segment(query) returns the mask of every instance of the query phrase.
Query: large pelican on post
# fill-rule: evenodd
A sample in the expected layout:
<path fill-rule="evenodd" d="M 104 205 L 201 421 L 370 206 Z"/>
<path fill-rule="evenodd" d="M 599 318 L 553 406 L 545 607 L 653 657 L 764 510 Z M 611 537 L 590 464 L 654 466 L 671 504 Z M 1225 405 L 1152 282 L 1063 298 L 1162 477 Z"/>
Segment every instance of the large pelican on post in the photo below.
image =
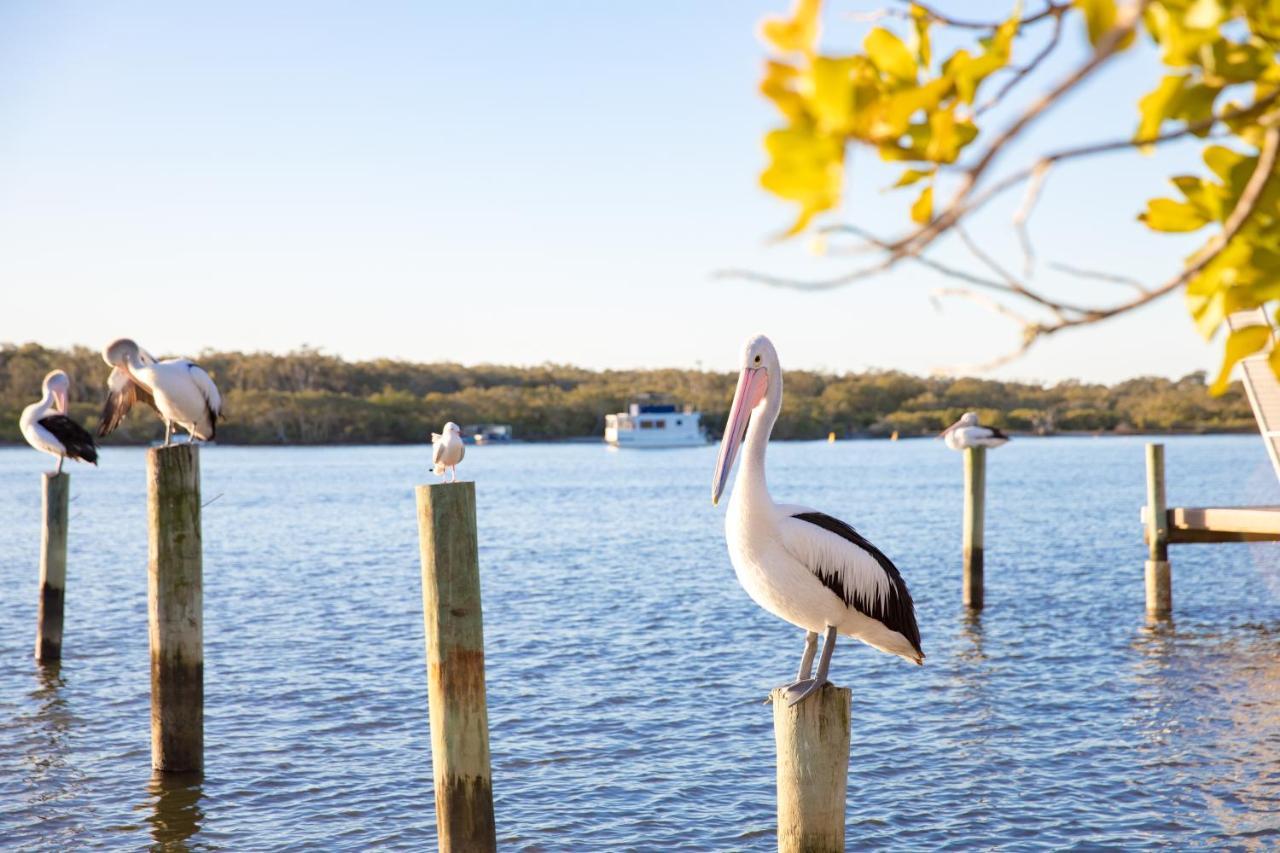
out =
<path fill-rule="evenodd" d="M 980 426 L 977 412 L 966 412 L 954 423 L 943 431 L 939 437 L 943 438 L 948 448 L 955 450 L 963 450 L 974 447 L 996 448 L 1006 443 L 1010 440 L 1001 430 L 993 427 Z"/>
<path fill-rule="evenodd" d="M 113 368 L 108 381 L 109 394 L 98 426 L 98 436 L 105 436 L 115 430 L 134 404 L 141 401 L 151 406 L 159 413 L 165 424 L 165 447 L 170 445 L 174 425 L 181 426 L 193 440 L 209 441 L 215 438 L 217 421 L 221 413 L 221 397 L 210 376 L 198 365 L 187 359 L 167 359 L 160 362 L 130 339 L 117 339 L 103 350 L 104 361 Z"/>
<path fill-rule="evenodd" d="M 63 370 L 54 370 L 46 375 L 42 384 L 42 399 L 25 408 L 19 419 L 20 430 L 30 445 L 37 450 L 54 456 L 59 460 L 54 474 L 61 474 L 64 458 L 69 457 L 97 465 L 97 449 L 92 435 L 68 415 L 69 378 Z"/>
<path fill-rule="evenodd" d="M 731 559 L 740 584 L 760 607 L 808 632 L 797 679 L 786 687 L 787 704 L 795 705 L 825 684 L 837 634 L 853 637 L 880 650 L 921 665 L 924 658 L 911 595 L 901 575 L 889 558 L 844 522 L 805 506 L 775 504 L 769 494 L 765 474 L 765 458 L 769 436 L 781 409 L 783 381 L 776 350 L 768 338 L 760 335 L 748 341 L 712 484 L 712 503 L 718 503 L 741 445 L 743 458 L 726 514 L 726 538 Z M 811 674 L 819 634 L 826 636 L 816 675 Z"/>

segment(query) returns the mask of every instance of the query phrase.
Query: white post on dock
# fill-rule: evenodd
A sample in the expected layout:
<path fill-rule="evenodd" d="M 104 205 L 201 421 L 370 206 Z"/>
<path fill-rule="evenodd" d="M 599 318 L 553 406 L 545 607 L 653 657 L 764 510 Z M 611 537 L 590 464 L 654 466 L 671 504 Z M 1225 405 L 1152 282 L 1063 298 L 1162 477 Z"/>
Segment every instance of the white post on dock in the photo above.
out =
<path fill-rule="evenodd" d="M 981 610 L 984 605 L 984 541 L 985 463 L 986 447 L 969 447 L 964 450 L 963 576 L 963 604 L 974 610 Z"/>
<path fill-rule="evenodd" d="M 458 482 L 418 486 L 416 492 L 418 513 L 427 665 L 429 710 L 438 841 L 442 851 L 496 851 L 496 831 L 493 807 L 485 678 L 483 633 L 474 482 Z"/>
<path fill-rule="evenodd" d="M 1157 443 L 1147 443 L 1146 448 L 1147 497 L 1146 537 L 1149 548 L 1148 559 L 1145 563 L 1146 608 L 1148 615 L 1160 618 L 1169 616 L 1172 609 L 1171 570 L 1168 558 L 1168 515 L 1166 503 L 1164 455 L 1164 445 Z"/>
<path fill-rule="evenodd" d="M 41 664 L 60 661 L 64 618 L 69 494 L 69 474 L 48 472 L 42 475 L 42 524 L 39 575 L 39 599 L 35 648 L 35 657 Z"/>
<path fill-rule="evenodd" d="M 148 582 L 148 608 L 151 663 L 151 737 L 153 769 L 167 772 L 195 772 L 203 770 L 203 699 L 202 546 L 200 482 L 198 447 L 190 443 L 150 449 L 147 454 L 149 549 Z"/>
<path fill-rule="evenodd" d="M 777 754 L 777 796 L 778 846 L 780 853 L 837 853 L 844 850 L 846 793 L 850 745 L 851 690 L 828 684 L 795 706 L 787 706 L 782 687 L 771 693 Z"/>

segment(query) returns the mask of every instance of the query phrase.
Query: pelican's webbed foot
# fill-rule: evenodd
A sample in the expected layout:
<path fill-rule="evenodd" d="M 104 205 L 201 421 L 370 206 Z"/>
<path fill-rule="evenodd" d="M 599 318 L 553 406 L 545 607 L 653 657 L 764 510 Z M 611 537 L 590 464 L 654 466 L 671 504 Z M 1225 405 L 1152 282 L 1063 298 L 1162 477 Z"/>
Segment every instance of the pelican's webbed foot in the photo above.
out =
<path fill-rule="evenodd" d="M 788 707 L 796 705 L 817 691 L 829 681 L 825 679 L 810 678 L 798 681 L 785 686 L 782 695 Z"/>

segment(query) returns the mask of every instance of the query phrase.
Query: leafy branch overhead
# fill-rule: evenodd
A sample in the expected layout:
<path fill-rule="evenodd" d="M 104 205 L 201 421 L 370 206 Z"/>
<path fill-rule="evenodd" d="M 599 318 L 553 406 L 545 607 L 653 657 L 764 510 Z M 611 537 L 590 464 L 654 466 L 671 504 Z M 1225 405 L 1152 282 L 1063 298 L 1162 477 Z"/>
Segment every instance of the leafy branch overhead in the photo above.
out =
<path fill-rule="evenodd" d="M 872 22 L 858 52 L 826 53 L 820 46 L 822 0 L 798 0 L 788 17 L 765 20 L 761 33 L 771 49 L 760 90 L 777 108 L 783 123 L 764 138 L 769 161 L 760 179 L 765 189 L 794 205 L 798 214 L 784 237 L 812 229 L 815 216 L 840 208 L 851 148 L 861 146 L 903 169 L 891 188 L 912 194 L 908 223 L 897 237 L 883 238 L 851 224 L 824 226 L 820 233 L 855 237 L 878 254 L 873 262 L 824 280 L 804 281 L 739 271 L 736 275 L 802 290 L 836 287 L 882 273 L 905 261 L 924 265 L 964 283 L 938 295 L 968 298 L 1019 324 L 1021 345 L 991 365 L 1014 359 L 1046 335 L 1116 317 L 1181 288 L 1197 329 L 1209 340 L 1228 314 L 1280 302 L 1280 188 L 1274 180 L 1280 146 L 1280 4 L 1267 0 L 1083 0 L 1049 3 L 1026 15 L 1018 5 L 1005 20 L 955 18 L 922 3 L 900 3 L 864 17 Z M 1175 195 L 1132 202 L 1146 228 L 1163 233 L 1204 232 L 1207 240 L 1167 282 L 1143 283 L 1109 273 L 1056 265 L 1062 274 L 1127 284 L 1123 297 L 1104 304 L 1079 304 L 1029 282 L 1036 258 L 1027 227 L 1050 175 L 1070 161 L 1111 153 L 1148 151 L 1170 141 L 1204 138 L 1202 155 L 1209 177 L 1171 175 Z M 995 176 L 994 163 L 1052 108 L 1140 38 L 1151 40 L 1163 72 L 1160 82 L 1138 102 L 1132 133 L 1081 146 L 1041 152 L 1023 167 Z M 965 223 L 993 200 L 1017 189 L 1024 194 L 1012 218 L 1024 256 L 1020 273 L 1001 263 L 968 235 Z M 1077 63 L 1044 82 L 1043 93 L 1020 98 L 1027 79 L 1048 76 L 1049 60 L 1067 37 L 1087 39 L 1088 49 Z M 1234 363 L 1267 347 L 1270 336 L 1247 330 L 1228 336 L 1216 391 L 1221 392 Z M 942 237 L 958 237 L 981 272 L 941 262 L 929 254 Z M 993 125 L 988 110 L 1001 105 L 1005 120 Z M 944 56 L 935 44 L 964 44 Z M 1280 374 L 1280 355 L 1271 362 Z"/>

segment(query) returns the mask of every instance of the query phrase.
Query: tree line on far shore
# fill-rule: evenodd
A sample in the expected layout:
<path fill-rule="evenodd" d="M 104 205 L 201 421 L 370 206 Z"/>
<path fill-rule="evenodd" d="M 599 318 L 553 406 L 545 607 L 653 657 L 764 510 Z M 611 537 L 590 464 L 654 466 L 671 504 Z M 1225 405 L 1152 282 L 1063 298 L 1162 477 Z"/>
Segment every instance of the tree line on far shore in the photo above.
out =
<path fill-rule="evenodd" d="M 224 397 L 224 420 L 218 427 L 218 441 L 231 444 L 346 444 L 423 442 L 445 422 L 512 424 L 517 439 L 549 440 L 603 435 L 605 414 L 621 411 L 638 393 L 665 393 L 700 410 L 709 433 L 718 438 L 726 419 L 737 374 L 673 369 L 595 371 L 565 365 L 518 366 L 429 364 L 390 360 L 349 361 L 306 347 L 284 354 L 205 351 L 197 360 L 213 377 Z M 1109 386 L 1068 380 L 1051 385 L 972 378 L 924 378 L 893 371 L 836 374 L 788 370 L 785 406 L 773 435 L 785 439 L 819 439 L 833 432 L 838 436 L 933 435 L 968 410 L 978 410 L 984 422 L 1012 431 L 1049 434 L 1057 432 L 1244 431 L 1256 429 L 1247 400 L 1238 382 L 1220 397 L 1210 397 L 1203 372 L 1174 380 L 1144 376 Z M 42 377 L 53 368 L 65 369 L 73 381 L 72 415 L 91 429 L 96 427 L 109 371 L 97 351 L 82 346 L 60 351 L 35 344 L 1 344 L 0 349 L 0 442 L 21 442 L 17 421 L 23 408 L 40 396 Z M 153 412 L 140 405 L 109 441 L 141 444 L 163 436 L 163 428 Z"/>

